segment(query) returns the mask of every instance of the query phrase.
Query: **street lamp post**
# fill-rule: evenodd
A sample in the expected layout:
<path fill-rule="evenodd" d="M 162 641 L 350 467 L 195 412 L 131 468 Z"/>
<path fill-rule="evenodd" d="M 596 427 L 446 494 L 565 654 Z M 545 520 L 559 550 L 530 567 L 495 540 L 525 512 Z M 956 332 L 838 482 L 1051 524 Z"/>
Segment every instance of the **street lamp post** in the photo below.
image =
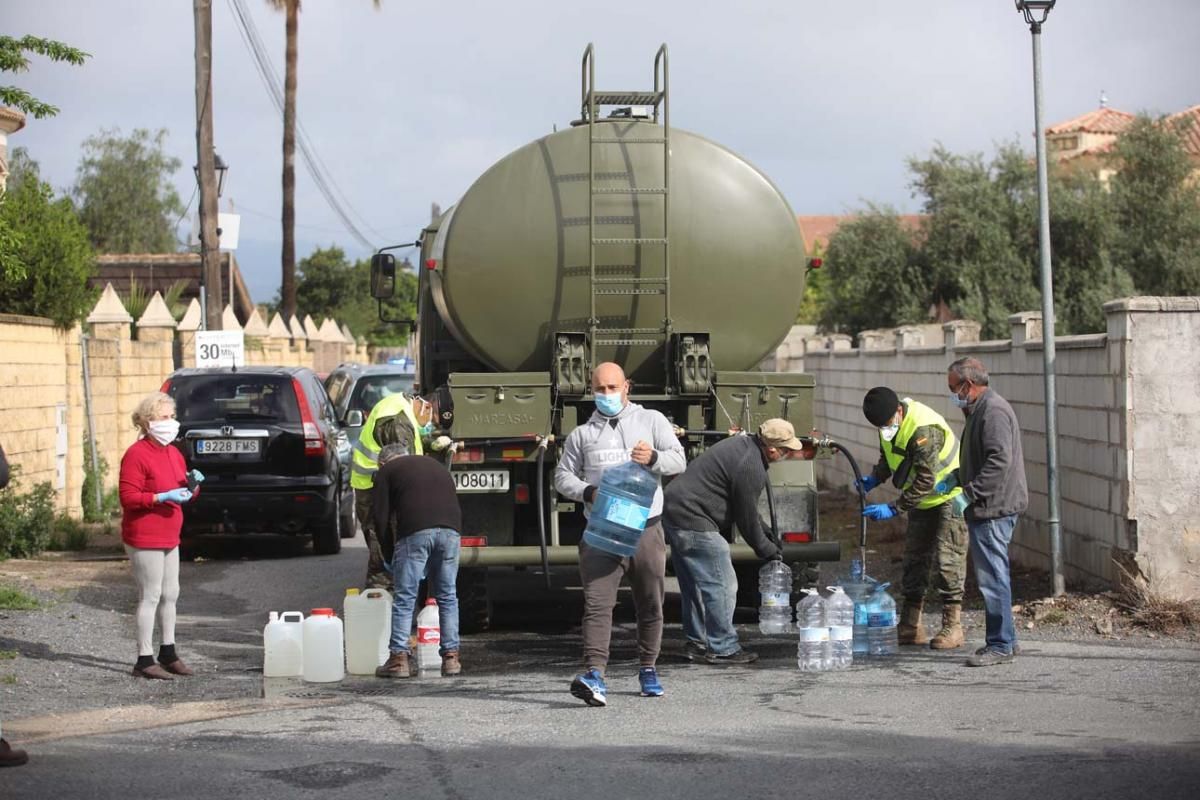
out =
<path fill-rule="evenodd" d="M 1047 163 L 1043 117 L 1043 101 L 1041 59 L 1041 27 L 1058 0 L 1015 0 L 1016 10 L 1022 14 L 1031 31 L 1033 57 L 1035 130 L 1039 218 L 1038 239 L 1043 318 L 1043 364 L 1046 426 L 1048 526 L 1049 531 L 1053 596 L 1065 594 L 1063 567 L 1058 478 L 1055 326 L 1050 234 Z"/>

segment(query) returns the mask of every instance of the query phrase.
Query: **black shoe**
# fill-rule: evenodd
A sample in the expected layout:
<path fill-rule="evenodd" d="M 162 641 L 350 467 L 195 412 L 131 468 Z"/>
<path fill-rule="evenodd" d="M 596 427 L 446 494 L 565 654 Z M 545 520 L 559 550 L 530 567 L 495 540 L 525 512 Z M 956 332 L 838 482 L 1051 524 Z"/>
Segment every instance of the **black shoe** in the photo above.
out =
<path fill-rule="evenodd" d="M 740 649 L 732 653 L 723 655 L 714 654 L 710 651 L 705 653 L 704 659 L 707 664 L 718 665 L 749 664 L 755 662 L 758 658 L 758 654 L 744 649 Z"/>
<path fill-rule="evenodd" d="M 1021 655 L 1022 649 L 1018 642 L 1013 644 L 1012 651 L 1013 656 Z M 986 646 L 981 647 L 974 651 L 974 655 L 982 655 L 990 649 Z"/>
<path fill-rule="evenodd" d="M 985 649 L 982 653 L 977 653 L 969 657 L 966 662 L 966 666 L 971 667 L 982 667 L 1013 663 L 1014 657 L 1011 653 L 1007 654 L 995 650 Z"/>
<path fill-rule="evenodd" d="M 704 661 L 707 653 L 707 648 L 700 644 L 689 639 L 685 645 L 683 652 L 684 658 L 689 661 L 696 662 Z"/>
<path fill-rule="evenodd" d="M 0 767 L 20 766 L 28 762 L 28 756 L 25 750 L 12 748 L 6 740 L 0 738 Z"/>

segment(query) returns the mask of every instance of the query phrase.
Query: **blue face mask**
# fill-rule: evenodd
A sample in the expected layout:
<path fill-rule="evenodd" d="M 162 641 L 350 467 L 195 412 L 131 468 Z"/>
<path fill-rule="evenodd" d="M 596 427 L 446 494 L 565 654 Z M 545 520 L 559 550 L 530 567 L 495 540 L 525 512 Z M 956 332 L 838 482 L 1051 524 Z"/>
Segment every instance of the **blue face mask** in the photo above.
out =
<path fill-rule="evenodd" d="M 959 409 L 964 409 L 971 405 L 969 401 L 963 399 L 956 394 L 951 394 L 950 397 L 951 402 Z"/>
<path fill-rule="evenodd" d="M 594 400 L 598 411 L 605 416 L 614 416 L 620 413 L 624 405 L 622 399 L 621 393 L 609 394 L 598 392 L 594 394 Z"/>
<path fill-rule="evenodd" d="M 434 430 L 434 425 L 431 421 L 422 426 L 421 431 L 422 436 L 428 436 L 432 434 Z"/>

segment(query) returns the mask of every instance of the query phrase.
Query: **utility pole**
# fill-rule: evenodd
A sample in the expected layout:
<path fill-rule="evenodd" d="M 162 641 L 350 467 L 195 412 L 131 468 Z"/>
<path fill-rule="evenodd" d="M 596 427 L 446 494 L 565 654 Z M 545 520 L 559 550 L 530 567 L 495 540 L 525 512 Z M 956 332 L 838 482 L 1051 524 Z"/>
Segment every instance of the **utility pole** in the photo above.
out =
<path fill-rule="evenodd" d="M 212 110 L 212 17 L 211 0 L 194 0 L 195 39 L 197 168 L 200 202 L 199 206 L 201 273 L 201 302 L 204 309 L 204 325 L 207 330 L 221 330 L 222 308 L 220 257 L 217 229 L 217 188 L 215 171 Z"/>

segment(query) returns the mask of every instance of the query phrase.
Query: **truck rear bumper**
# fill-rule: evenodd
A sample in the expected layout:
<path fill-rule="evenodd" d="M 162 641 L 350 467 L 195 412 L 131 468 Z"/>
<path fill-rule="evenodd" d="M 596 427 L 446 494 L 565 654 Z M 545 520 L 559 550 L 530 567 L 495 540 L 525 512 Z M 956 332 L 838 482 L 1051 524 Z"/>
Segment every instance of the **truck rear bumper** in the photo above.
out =
<path fill-rule="evenodd" d="M 481 547 L 464 547 L 460 550 L 459 567 L 510 566 L 541 566 L 541 548 L 537 546 L 487 546 Z M 841 560 L 841 544 L 837 542 L 784 544 L 784 561 L 789 562 L 828 562 Z M 574 546 L 547 547 L 548 562 L 552 565 L 570 565 L 578 563 L 578 548 Z M 733 562 L 755 562 L 761 560 L 747 544 L 733 544 L 730 549 Z"/>

